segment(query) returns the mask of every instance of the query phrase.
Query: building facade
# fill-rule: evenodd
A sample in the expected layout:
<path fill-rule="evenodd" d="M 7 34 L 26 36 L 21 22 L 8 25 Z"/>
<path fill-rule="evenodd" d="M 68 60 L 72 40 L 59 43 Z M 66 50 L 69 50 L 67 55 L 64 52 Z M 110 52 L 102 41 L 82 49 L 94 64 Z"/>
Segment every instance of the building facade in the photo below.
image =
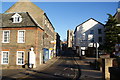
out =
<path fill-rule="evenodd" d="M 26 65 L 31 64 L 35 65 L 32 67 L 36 67 L 38 66 L 44 62 L 52 58 L 55 50 L 56 50 L 56 44 L 52 44 L 51 42 L 56 40 L 55 31 L 55 29 L 44 11 L 28 0 L 27 1 L 29 2 L 18 2 L 16 3 L 4 13 L 0 15 L 2 20 L 0 25 L 1 38 L 2 46 L 0 46 L 1 50 L 0 55 L 0 57 L 2 68 L 21 68 L 25 66 Z"/>
<path fill-rule="evenodd" d="M 73 43 L 73 32 L 75 31 L 71 30 L 67 30 L 67 45 L 68 49 L 70 47 L 72 47 Z"/>
<path fill-rule="evenodd" d="M 56 35 L 56 56 L 60 56 L 61 50 L 61 43 L 60 36 L 57 32 Z"/>
<path fill-rule="evenodd" d="M 85 55 L 85 51 L 88 50 L 89 47 L 95 47 L 94 44 L 95 43 L 99 43 L 99 45 L 105 44 L 104 43 L 104 34 L 105 36 L 104 29 L 104 25 L 96 20 L 92 18 L 89 19 L 81 24 L 77 26 L 74 32 L 74 38 L 73 45 L 74 49 L 76 49 L 80 56 L 83 55 Z"/>
<path fill-rule="evenodd" d="M 115 13 L 114 17 L 116 20 L 118 24 L 116 25 L 120 27 L 120 6 L 119 7 L 117 10 L 116 15 Z M 120 42 L 120 32 L 118 32 L 118 44 L 115 45 L 115 49 L 116 53 L 119 53 L 120 49 L 120 44 L 119 46 Z M 118 4 L 120 5 L 120 3 Z"/>

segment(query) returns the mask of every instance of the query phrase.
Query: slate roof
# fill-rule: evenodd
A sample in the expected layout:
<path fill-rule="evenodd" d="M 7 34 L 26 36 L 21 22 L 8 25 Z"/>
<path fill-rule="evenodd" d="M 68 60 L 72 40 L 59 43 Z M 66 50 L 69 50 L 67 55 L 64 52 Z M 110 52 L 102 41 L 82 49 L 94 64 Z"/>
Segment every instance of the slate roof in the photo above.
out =
<path fill-rule="evenodd" d="M 43 26 L 42 27 L 43 23 L 43 19 L 44 11 L 37 6 L 33 3 L 29 1 L 27 2 L 22 2 L 21 0 L 17 2 L 6 11 L 4 12 L 6 13 L 10 13 L 19 12 L 17 13 L 22 12 L 28 12 L 33 18 L 34 16 L 34 19 L 42 28 Z"/>
<path fill-rule="evenodd" d="M 44 27 L 43 22 L 43 16 L 45 15 L 46 16 L 43 10 L 29 0 L 24 0 L 26 1 L 22 0 L 20 0 L 17 2 L 11 7 L 6 11 L 5 12 L 5 13 L 9 13 L 13 12 L 11 13 L 16 12 L 28 12 L 31 16 L 32 17 L 33 17 L 36 23 L 43 28 L 44 28 L 43 25 Z M 53 29 L 55 29 L 53 26 L 52 24 Z M 51 22 L 50 21 L 50 23 L 51 23 Z"/>
<path fill-rule="evenodd" d="M 1 23 L 0 22 L 1 26 L 0 27 L 4 27 L 2 28 L 7 27 L 34 27 L 32 26 L 36 27 L 37 25 L 34 20 L 33 20 L 29 14 L 30 13 L 25 12 L 23 13 L 17 13 L 20 14 L 22 17 L 22 22 L 18 23 L 13 23 L 12 20 L 13 22 L 12 17 L 15 13 L 5 13 L 7 14 L 3 13 L 5 14 L 0 14 L 0 20 L 1 20 L 3 21 L 0 21 Z"/>
<path fill-rule="evenodd" d="M 120 12 L 118 12 L 114 15 L 118 23 L 120 24 Z"/>

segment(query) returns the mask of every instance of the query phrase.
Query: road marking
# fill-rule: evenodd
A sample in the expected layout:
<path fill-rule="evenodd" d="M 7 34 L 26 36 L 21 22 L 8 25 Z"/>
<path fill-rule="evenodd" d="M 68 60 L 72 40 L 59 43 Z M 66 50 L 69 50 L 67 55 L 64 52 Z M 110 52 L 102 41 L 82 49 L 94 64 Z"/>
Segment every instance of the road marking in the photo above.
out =
<path fill-rule="evenodd" d="M 73 68 L 70 69 L 73 70 Z"/>
<path fill-rule="evenodd" d="M 67 68 L 64 68 L 65 71 Z"/>
<path fill-rule="evenodd" d="M 68 76 L 70 76 L 69 73 Z"/>
<path fill-rule="evenodd" d="M 62 73 L 54 73 L 54 75 L 60 75 Z"/>

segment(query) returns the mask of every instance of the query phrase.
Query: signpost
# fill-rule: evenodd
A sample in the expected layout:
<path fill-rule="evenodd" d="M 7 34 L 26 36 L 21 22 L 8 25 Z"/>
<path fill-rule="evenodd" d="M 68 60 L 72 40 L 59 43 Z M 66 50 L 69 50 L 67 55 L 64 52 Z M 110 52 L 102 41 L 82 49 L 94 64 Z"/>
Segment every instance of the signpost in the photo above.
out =
<path fill-rule="evenodd" d="M 99 56 L 98 51 L 99 43 L 95 43 L 96 47 L 95 45 L 96 49 L 96 58 L 98 61 L 98 54 Z"/>

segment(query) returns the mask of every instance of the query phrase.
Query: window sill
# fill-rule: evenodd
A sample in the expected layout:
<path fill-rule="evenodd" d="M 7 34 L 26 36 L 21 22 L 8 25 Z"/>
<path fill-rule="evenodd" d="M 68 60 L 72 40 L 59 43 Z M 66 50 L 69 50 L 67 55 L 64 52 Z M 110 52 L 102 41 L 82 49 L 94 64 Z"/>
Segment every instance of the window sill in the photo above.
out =
<path fill-rule="evenodd" d="M 23 64 L 16 64 L 19 65 L 25 65 Z"/>
<path fill-rule="evenodd" d="M 26 42 L 18 42 L 16 43 L 21 43 L 22 44 Z"/>
<path fill-rule="evenodd" d="M 1 63 L 1 65 L 10 65 L 7 63 Z"/>
<path fill-rule="evenodd" d="M 11 43 L 9 42 L 1 42 L 4 43 Z"/>

